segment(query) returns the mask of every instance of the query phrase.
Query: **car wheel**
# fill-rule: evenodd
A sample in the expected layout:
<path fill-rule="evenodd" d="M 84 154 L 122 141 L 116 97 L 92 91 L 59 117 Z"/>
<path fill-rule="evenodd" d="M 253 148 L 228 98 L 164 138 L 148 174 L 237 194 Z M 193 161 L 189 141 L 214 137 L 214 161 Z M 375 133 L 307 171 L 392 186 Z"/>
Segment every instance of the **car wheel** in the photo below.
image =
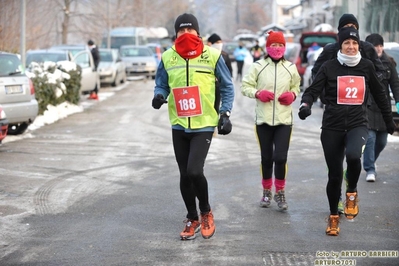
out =
<path fill-rule="evenodd" d="M 118 77 L 118 73 L 116 73 L 114 81 L 111 83 L 112 88 L 113 87 L 117 86 L 117 83 L 118 79 L 117 81 Z"/>
<path fill-rule="evenodd" d="M 18 135 L 24 133 L 28 127 L 28 123 L 24 122 L 23 123 L 15 124 L 10 124 L 8 128 L 8 135 Z"/>

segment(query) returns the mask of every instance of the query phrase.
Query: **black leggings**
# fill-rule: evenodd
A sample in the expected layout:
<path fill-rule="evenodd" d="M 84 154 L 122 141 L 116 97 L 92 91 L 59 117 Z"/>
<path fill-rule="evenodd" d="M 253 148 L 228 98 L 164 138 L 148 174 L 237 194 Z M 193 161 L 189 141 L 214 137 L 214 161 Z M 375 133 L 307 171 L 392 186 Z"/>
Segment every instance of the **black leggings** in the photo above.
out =
<path fill-rule="evenodd" d="M 341 193 L 341 189 L 343 177 L 343 163 L 344 157 L 346 157 L 347 169 L 347 179 L 348 185 L 347 192 L 353 192 L 357 191 L 357 185 L 361 171 L 361 156 L 367 140 L 368 135 L 368 131 L 366 127 L 357 127 L 345 132 L 323 129 L 321 133 L 321 140 L 325 159 L 328 169 L 328 182 L 326 188 L 327 195 L 329 202 L 331 214 L 338 214 L 338 204 Z"/>
<path fill-rule="evenodd" d="M 241 76 L 242 78 L 242 71 L 244 63 L 244 61 L 236 61 L 237 65 L 237 76 Z"/>
<path fill-rule="evenodd" d="M 284 180 L 286 176 L 286 166 L 289 146 L 292 129 L 292 125 L 286 125 L 270 126 L 266 124 L 256 125 L 256 131 L 260 147 L 261 152 L 261 156 L 262 174 L 263 179 L 268 179 L 272 177 L 273 169 L 273 162 L 274 164 L 274 173 L 276 179 Z"/>
<path fill-rule="evenodd" d="M 173 145 L 175 156 L 180 172 L 180 191 L 188 213 L 186 217 L 193 220 L 198 220 L 198 214 L 196 204 L 196 198 L 198 198 L 200 212 L 205 213 L 210 211 L 210 207 L 208 197 L 208 185 L 206 177 L 204 175 L 204 166 L 206 157 L 208 153 L 213 135 L 213 132 L 186 133 L 182 130 L 172 130 Z"/>

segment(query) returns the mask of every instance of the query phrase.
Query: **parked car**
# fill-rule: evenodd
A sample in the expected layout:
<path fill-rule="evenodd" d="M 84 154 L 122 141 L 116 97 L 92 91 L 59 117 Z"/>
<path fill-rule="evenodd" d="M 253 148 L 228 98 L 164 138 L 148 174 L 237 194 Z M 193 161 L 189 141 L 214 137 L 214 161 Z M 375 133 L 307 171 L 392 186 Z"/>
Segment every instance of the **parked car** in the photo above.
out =
<path fill-rule="evenodd" d="M 100 61 L 98 68 L 101 83 L 108 84 L 115 86 L 126 81 L 126 68 L 125 64 L 121 59 L 118 49 L 112 49 L 100 48 L 99 51 L 101 60 Z"/>
<path fill-rule="evenodd" d="M 322 53 L 323 49 L 324 48 L 321 48 L 311 54 L 308 53 L 308 64 L 303 75 L 302 79 L 302 83 L 301 90 L 303 90 L 310 86 L 313 80 L 312 77 L 312 69 L 314 65 L 314 64 L 317 60 L 318 56 Z"/>
<path fill-rule="evenodd" d="M 0 106 L 0 145 L 2 141 L 7 135 L 8 127 L 8 125 L 9 123 L 5 113 L 1 105 Z"/>
<path fill-rule="evenodd" d="M 32 82 L 24 72 L 21 61 L 17 55 L 9 53 L 0 52 L 0 104 L 7 115 L 8 123 L 9 121 L 8 132 L 9 135 L 15 135 L 22 134 L 35 119 L 38 114 L 38 103 L 35 97 L 35 90 Z"/>
<path fill-rule="evenodd" d="M 303 76 L 305 72 L 308 65 L 308 59 L 307 55 L 309 47 L 310 47 L 315 43 L 319 45 L 317 46 L 323 47 L 328 44 L 330 43 L 334 43 L 338 41 L 338 37 L 337 33 L 333 32 L 303 32 L 300 38 L 300 42 L 301 48 L 300 55 L 301 63 L 299 67 L 298 65 L 298 71 L 302 79 L 301 80 L 301 85 L 303 85 Z"/>
<path fill-rule="evenodd" d="M 158 66 L 156 61 L 150 48 L 147 47 L 147 46 L 125 45 L 120 47 L 120 52 L 122 60 L 126 65 L 126 70 L 127 76 L 131 76 L 144 75 L 150 78 L 155 79 L 156 70 Z"/>
<path fill-rule="evenodd" d="M 26 56 L 26 68 L 28 69 L 31 63 L 34 62 L 39 63 L 43 63 L 47 61 L 55 62 L 64 61 L 73 61 L 73 57 L 71 53 L 67 51 L 63 50 L 57 50 L 53 49 L 49 50 L 41 49 L 37 49 L 39 50 L 31 50 L 27 51 Z"/>
<path fill-rule="evenodd" d="M 149 43 L 145 46 L 147 46 L 152 50 L 154 58 L 156 59 L 157 63 L 158 66 L 161 61 L 162 51 L 163 49 L 161 45 L 157 43 Z"/>
<path fill-rule="evenodd" d="M 397 46 L 396 44 L 390 45 L 386 45 L 384 42 L 384 51 L 395 60 L 396 64 L 396 69 L 398 73 L 398 78 L 399 76 L 399 43 Z M 395 130 L 399 131 L 399 115 L 397 112 L 396 105 L 393 97 L 391 95 L 392 107 L 392 112 L 394 120 L 397 126 L 397 129 Z"/>
<path fill-rule="evenodd" d="M 87 94 L 96 88 L 99 90 L 101 86 L 100 77 L 99 72 L 95 68 L 94 61 L 91 53 L 87 45 L 81 44 L 83 45 L 71 45 L 65 44 L 63 45 L 54 46 L 49 49 L 54 50 L 60 50 L 69 51 L 73 57 L 73 61 L 77 64 L 82 68 L 81 91 L 83 94 Z"/>

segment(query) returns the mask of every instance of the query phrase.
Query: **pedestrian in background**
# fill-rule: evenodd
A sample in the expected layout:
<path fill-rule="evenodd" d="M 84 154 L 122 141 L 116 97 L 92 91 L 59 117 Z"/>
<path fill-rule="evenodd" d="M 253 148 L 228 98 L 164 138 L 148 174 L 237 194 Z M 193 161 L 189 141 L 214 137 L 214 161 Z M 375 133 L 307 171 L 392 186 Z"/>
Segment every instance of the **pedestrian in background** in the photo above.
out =
<path fill-rule="evenodd" d="M 92 55 L 94 63 L 95 71 L 97 71 L 98 66 L 100 62 L 100 54 L 98 49 L 94 42 L 95 41 L 89 40 L 88 43 L 87 43 Z M 89 98 L 90 99 L 98 100 L 98 90 L 97 85 L 94 90 L 91 91 Z"/>
<path fill-rule="evenodd" d="M 231 61 L 227 52 L 223 51 L 223 42 L 220 36 L 215 33 L 213 33 L 208 37 L 207 42 L 208 40 L 208 45 L 220 51 L 226 65 L 230 72 L 231 78 L 233 74 L 233 73 Z M 217 112 L 219 112 L 220 98 L 220 85 L 218 80 L 216 78 L 216 95 L 215 104 Z M 216 136 L 216 132 L 215 130 L 215 134 Z"/>
<path fill-rule="evenodd" d="M 375 164 L 380 154 L 384 149 L 387 144 L 388 133 L 380 110 L 372 96 L 370 99 L 367 110 L 368 122 L 368 137 L 365 149 L 363 155 L 363 167 L 366 172 L 366 182 L 374 182 L 376 178 L 377 172 L 376 174 Z M 379 58 L 385 67 L 386 66 L 389 70 L 389 76 L 386 75 L 382 81 L 386 95 L 390 98 L 389 88 L 391 90 L 395 100 L 398 113 L 399 113 L 399 80 L 395 61 L 384 52 L 384 41 L 382 36 L 375 33 L 366 37 L 365 41 L 370 43 L 374 46 Z"/>
<path fill-rule="evenodd" d="M 164 103 L 168 104 L 169 117 L 172 128 L 172 138 L 175 157 L 179 168 L 180 176 L 180 190 L 187 212 L 184 229 L 179 235 L 182 240 L 194 239 L 199 230 L 205 239 L 212 237 L 215 231 L 214 217 L 209 201 L 207 180 L 204 174 L 204 165 L 211 143 L 215 127 L 218 127 L 218 133 L 223 135 L 231 133 L 232 126 L 229 119 L 234 99 L 234 89 L 230 73 L 221 55 L 220 50 L 204 45 L 200 36 L 199 25 L 196 17 L 191 14 L 185 13 L 177 17 L 175 24 L 176 38 L 174 46 L 163 53 L 161 62 L 158 67 L 155 80 L 154 97 L 152 101 L 153 108 L 159 109 Z M 216 97 L 219 92 L 221 96 L 221 104 L 219 113 Z M 216 80 L 220 83 L 220 92 L 216 91 Z M 199 204 L 200 218 L 197 209 L 197 199 Z"/>
<path fill-rule="evenodd" d="M 300 91 L 300 76 L 295 65 L 284 58 L 285 48 L 286 42 L 282 32 L 275 32 L 271 31 L 267 39 L 266 46 L 267 54 L 266 58 L 257 61 L 251 65 L 242 82 L 241 89 L 243 95 L 256 100 L 255 117 L 256 132 L 261 152 L 261 168 L 263 195 L 259 205 L 263 207 L 271 206 L 273 179 L 273 167 L 275 177 L 274 181 L 275 191 L 274 199 L 277 203 L 280 210 L 287 210 L 288 206 L 285 197 L 285 190 L 287 171 L 287 159 L 293 124 L 292 105 Z"/>
<path fill-rule="evenodd" d="M 257 61 L 263 57 L 265 53 L 263 48 L 260 46 L 259 45 L 259 41 L 257 40 L 256 39 L 255 44 L 251 49 L 250 52 L 253 58 L 253 62 L 255 62 Z"/>
<path fill-rule="evenodd" d="M 228 53 L 223 50 L 223 42 L 221 38 L 218 34 L 214 33 L 210 35 L 207 40 L 208 41 L 208 45 L 217 49 L 222 52 L 221 53 L 221 54 L 231 74 L 232 77 L 233 73 L 233 72 L 230 58 L 228 54 Z"/>
<path fill-rule="evenodd" d="M 358 31 L 353 27 L 342 27 L 338 33 L 340 49 L 336 59 L 325 62 L 319 70 L 312 83 L 303 93 L 298 117 L 303 120 L 310 115 L 312 106 L 324 89 L 325 95 L 325 107 L 322 122 L 321 141 L 328 170 L 328 180 L 326 188 L 330 211 L 326 233 L 328 235 L 336 236 L 340 233 L 338 203 L 340 198 L 343 175 L 343 161 L 346 156 L 347 169 L 346 174 L 347 179 L 346 200 L 344 210 L 345 216 L 350 220 L 355 218 L 359 213 L 357 184 L 360 176 L 362 151 L 366 143 L 368 135 L 367 124 L 367 115 L 366 111 L 369 94 L 371 93 L 381 111 L 388 133 L 393 134 L 395 128 L 390 105 L 383 87 L 377 76 L 373 63 L 369 60 L 362 58 L 359 51 L 360 41 Z"/>
<path fill-rule="evenodd" d="M 242 72 L 246 56 L 247 56 L 248 52 L 243 43 L 241 42 L 239 42 L 239 46 L 234 50 L 233 55 L 234 55 L 237 66 L 237 74 L 236 81 L 241 81 L 242 79 Z"/>

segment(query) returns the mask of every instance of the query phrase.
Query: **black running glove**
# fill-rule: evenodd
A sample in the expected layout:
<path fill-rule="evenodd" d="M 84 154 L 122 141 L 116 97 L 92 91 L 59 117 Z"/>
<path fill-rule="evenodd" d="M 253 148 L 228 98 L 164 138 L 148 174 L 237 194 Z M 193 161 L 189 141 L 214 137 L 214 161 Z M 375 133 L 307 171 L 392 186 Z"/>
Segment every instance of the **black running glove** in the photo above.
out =
<path fill-rule="evenodd" d="M 221 112 L 220 117 L 218 124 L 218 134 L 222 135 L 226 135 L 230 133 L 232 130 L 232 124 L 229 118 L 229 114 L 227 113 L 222 113 Z"/>
<path fill-rule="evenodd" d="M 167 103 L 167 99 L 166 101 L 164 97 L 162 94 L 158 94 L 155 96 L 154 97 L 152 101 L 152 107 L 155 109 L 160 109 L 161 106 L 165 103 Z"/>
<path fill-rule="evenodd" d="M 305 120 L 306 118 L 307 117 L 311 115 L 311 110 L 310 106 L 306 103 L 302 103 L 300 106 L 299 110 L 298 115 L 301 120 Z"/>
<path fill-rule="evenodd" d="M 387 132 L 392 135 L 395 132 L 396 126 L 395 122 L 392 119 L 390 122 L 386 123 Z"/>

